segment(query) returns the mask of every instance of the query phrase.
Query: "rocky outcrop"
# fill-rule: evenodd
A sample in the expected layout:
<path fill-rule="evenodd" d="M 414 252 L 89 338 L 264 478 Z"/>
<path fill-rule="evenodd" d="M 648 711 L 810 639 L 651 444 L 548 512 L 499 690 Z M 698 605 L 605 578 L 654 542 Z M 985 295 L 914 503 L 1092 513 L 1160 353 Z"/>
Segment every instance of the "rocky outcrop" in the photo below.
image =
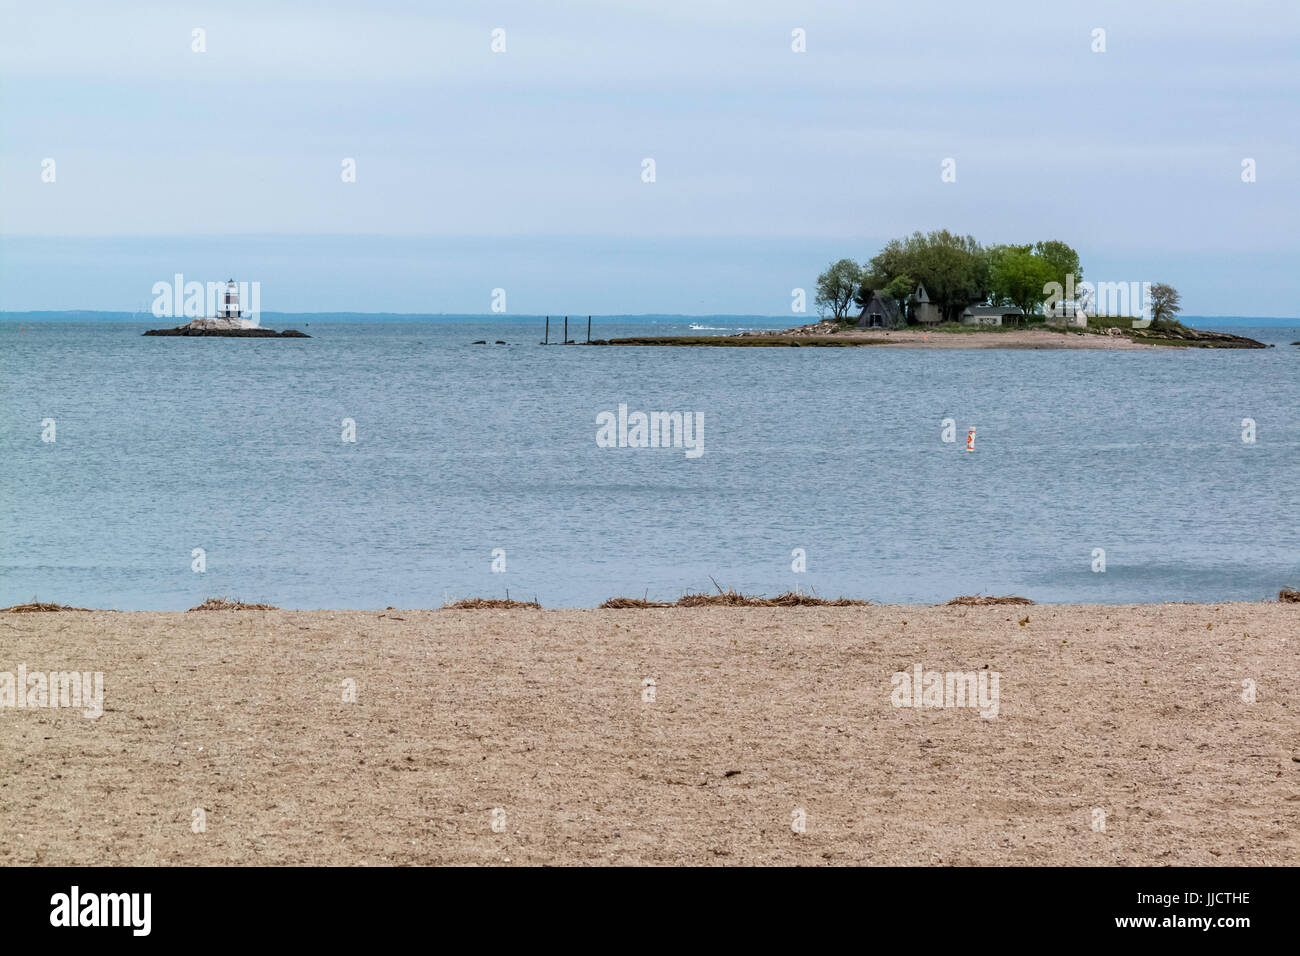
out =
<path fill-rule="evenodd" d="M 1195 329 L 1176 323 L 1164 323 L 1128 333 L 1133 341 L 1162 345 L 1210 348 L 1258 349 L 1268 348 L 1265 344 L 1252 339 L 1227 333 Z"/>
<path fill-rule="evenodd" d="M 216 328 L 198 327 L 188 325 L 175 328 L 151 330 L 142 333 L 147 336 L 204 336 L 227 337 L 296 337 L 307 338 L 311 336 L 293 329 L 278 332 L 270 329 L 258 327 L 246 328 L 220 327 Z"/>

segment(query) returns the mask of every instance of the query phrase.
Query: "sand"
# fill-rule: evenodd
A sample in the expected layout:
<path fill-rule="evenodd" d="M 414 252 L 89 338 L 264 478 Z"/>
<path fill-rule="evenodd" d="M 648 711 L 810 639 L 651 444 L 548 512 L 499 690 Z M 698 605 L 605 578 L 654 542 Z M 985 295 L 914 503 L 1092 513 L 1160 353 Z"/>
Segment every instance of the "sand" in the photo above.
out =
<path fill-rule="evenodd" d="M 892 330 L 866 330 L 848 329 L 835 332 L 834 338 L 902 348 L 945 349 L 973 349 L 1164 350 L 1172 346 L 1135 342 L 1123 335 L 1104 335 L 1033 328 L 983 332 L 935 332 L 915 328 Z"/>
<path fill-rule="evenodd" d="M 104 715 L 96 720 L 67 709 L 0 709 L 0 864 L 993 864 L 1300 864 L 1300 605 L 1262 603 L 1221 605 L 655 609 L 596 611 L 219 611 L 207 613 L 53 613 L 0 615 L 0 672 L 77 669 L 104 672 Z M 988 719 L 970 707 L 893 707 L 891 675 L 917 665 L 943 670 L 999 673 L 998 716 Z M 345 680 L 356 681 L 356 702 L 343 702 Z M 1241 699 L 1247 679 L 1256 682 L 1255 702 Z M 643 700 L 645 678 L 654 680 L 654 701 Z M 195 832 L 195 808 L 204 810 L 204 832 Z"/>

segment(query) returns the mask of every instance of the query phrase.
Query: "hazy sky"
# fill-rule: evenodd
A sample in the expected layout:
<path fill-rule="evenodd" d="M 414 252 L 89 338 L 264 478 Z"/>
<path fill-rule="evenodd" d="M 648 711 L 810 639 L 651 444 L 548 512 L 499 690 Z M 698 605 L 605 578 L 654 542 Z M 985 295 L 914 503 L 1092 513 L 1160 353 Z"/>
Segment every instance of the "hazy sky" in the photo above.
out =
<path fill-rule="evenodd" d="M 353 2 L 102 3 L 0 1 L 0 309 L 132 309 L 149 300 L 151 284 L 181 270 L 187 278 L 259 280 L 264 311 L 488 312 L 492 288 L 505 288 L 510 313 L 789 313 L 791 288 L 807 287 L 832 257 L 869 258 L 888 237 L 946 227 L 991 243 L 1059 238 L 1079 248 L 1089 280 L 1172 282 L 1192 314 L 1296 316 L 1300 306 L 1300 3 L 1286 2 L 819 2 Z M 343 159 L 356 159 L 356 183 L 341 181 Z M 1255 160 L 1257 182 L 1242 182 L 1242 159 Z M 806 30 L 806 53 L 791 51 L 794 29 Z M 944 159 L 955 159 L 956 182 L 940 181 Z M 194 28 L 205 29 L 206 53 L 192 52 Z M 493 29 L 505 30 L 505 53 L 491 52 Z M 656 182 L 642 182 L 642 159 L 654 159 Z M 55 160 L 55 183 L 42 182 L 43 159 Z M 1095 28 L 1105 29 L 1105 53 L 1093 52 Z"/>

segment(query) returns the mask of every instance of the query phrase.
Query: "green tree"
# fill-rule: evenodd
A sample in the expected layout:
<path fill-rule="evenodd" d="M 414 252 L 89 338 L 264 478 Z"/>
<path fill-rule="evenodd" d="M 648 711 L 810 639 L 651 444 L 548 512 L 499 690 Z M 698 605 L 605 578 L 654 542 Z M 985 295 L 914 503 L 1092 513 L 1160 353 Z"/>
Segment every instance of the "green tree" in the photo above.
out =
<path fill-rule="evenodd" d="M 1060 241 L 1038 241 L 1034 246 L 1035 254 L 1049 263 L 1053 270 L 1053 277 L 1050 281 L 1058 281 L 1065 289 L 1067 274 L 1073 274 L 1075 288 L 1084 279 L 1078 254 L 1073 248 Z"/>
<path fill-rule="evenodd" d="M 907 316 L 907 300 L 915 290 L 917 283 L 910 275 L 902 274 L 893 278 L 880 290 L 883 297 L 892 300 L 897 307 L 900 315 Z"/>
<path fill-rule="evenodd" d="M 829 312 L 837 321 L 846 318 L 862 279 L 862 268 L 850 259 L 841 259 L 833 264 L 817 278 L 815 303 L 821 316 Z"/>
<path fill-rule="evenodd" d="M 991 297 L 1017 306 L 1028 316 L 1040 310 L 1046 295 L 1044 288 L 1049 282 L 1056 281 L 1055 268 L 1049 261 L 1033 252 L 1029 246 L 1000 246 L 992 251 L 989 282 Z"/>
<path fill-rule="evenodd" d="M 974 301 L 981 301 L 988 295 L 989 263 L 987 252 L 970 236 L 958 236 L 942 229 L 928 234 L 916 233 L 904 240 L 892 240 L 870 261 L 869 268 L 872 274 L 878 276 L 882 288 L 900 276 L 908 276 L 913 291 L 917 283 L 924 284 L 931 299 L 939 305 L 946 317 L 952 319 L 967 305 Z"/>
<path fill-rule="evenodd" d="M 860 308 L 865 307 L 877 290 L 883 290 L 888 283 L 882 275 L 868 266 L 863 266 L 861 273 L 858 290 L 855 294 L 854 301 Z"/>
<path fill-rule="evenodd" d="M 1162 283 L 1156 283 L 1150 286 L 1150 301 L 1151 317 L 1155 322 L 1176 321 L 1176 315 L 1181 310 L 1179 293 L 1172 286 Z"/>

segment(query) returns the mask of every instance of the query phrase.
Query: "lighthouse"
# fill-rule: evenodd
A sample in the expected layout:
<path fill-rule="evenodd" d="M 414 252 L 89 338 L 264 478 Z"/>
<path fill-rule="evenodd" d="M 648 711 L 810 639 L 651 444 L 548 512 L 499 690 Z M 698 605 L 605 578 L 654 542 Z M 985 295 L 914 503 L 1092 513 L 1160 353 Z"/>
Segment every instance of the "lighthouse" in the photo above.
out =
<path fill-rule="evenodd" d="M 191 321 L 174 329 L 148 330 L 145 335 L 225 335 L 243 337 L 308 337 L 295 330 L 278 332 L 260 327 L 260 282 L 238 283 L 232 278 L 223 283 L 216 281 L 185 283 L 183 275 L 177 272 L 173 286 L 163 282 L 156 284 L 153 290 L 158 299 L 154 302 L 153 313 L 159 315 L 183 304 L 185 315 L 192 316 Z"/>
<path fill-rule="evenodd" d="M 239 295 L 237 285 L 232 277 L 227 283 L 223 296 L 222 309 L 217 317 L 237 322 L 240 318 Z"/>

